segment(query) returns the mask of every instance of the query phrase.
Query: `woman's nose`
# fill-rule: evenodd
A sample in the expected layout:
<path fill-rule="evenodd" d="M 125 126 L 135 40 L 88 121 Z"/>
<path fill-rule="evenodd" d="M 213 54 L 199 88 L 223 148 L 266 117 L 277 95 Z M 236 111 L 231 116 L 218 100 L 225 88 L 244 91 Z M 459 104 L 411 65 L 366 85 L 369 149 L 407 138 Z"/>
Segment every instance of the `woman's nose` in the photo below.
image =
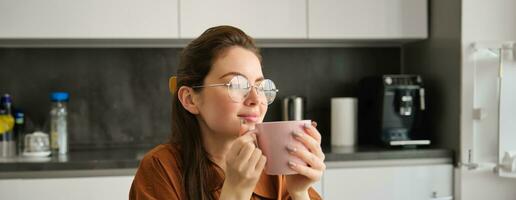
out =
<path fill-rule="evenodd" d="M 263 101 L 259 94 L 256 86 L 252 86 L 245 100 L 245 104 L 251 106 L 261 103 L 265 103 L 260 101 Z"/>

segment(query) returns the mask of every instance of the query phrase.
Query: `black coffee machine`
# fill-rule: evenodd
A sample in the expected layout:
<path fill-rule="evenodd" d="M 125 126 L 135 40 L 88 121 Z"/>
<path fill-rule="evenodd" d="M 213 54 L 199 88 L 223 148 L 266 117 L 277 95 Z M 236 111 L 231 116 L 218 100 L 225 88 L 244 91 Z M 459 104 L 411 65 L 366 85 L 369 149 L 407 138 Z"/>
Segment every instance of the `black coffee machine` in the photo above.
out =
<path fill-rule="evenodd" d="M 382 75 L 384 76 L 370 77 L 362 79 L 359 84 L 358 101 L 358 140 L 359 144 L 368 144 L 394 146 L 404 146 L 429 145 L 430 141 L 423 128 L 422 117 L 426 108 L 425 101 L 425 92 L 422 79 L 417 75 Z"/>

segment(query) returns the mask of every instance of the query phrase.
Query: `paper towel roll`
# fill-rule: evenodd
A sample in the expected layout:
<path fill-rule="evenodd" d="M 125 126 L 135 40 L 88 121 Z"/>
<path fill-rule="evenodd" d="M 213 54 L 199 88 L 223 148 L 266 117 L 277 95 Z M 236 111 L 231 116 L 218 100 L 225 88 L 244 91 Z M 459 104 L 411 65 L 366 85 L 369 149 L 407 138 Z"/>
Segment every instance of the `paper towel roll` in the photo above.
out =
<path fill-rule="evenodd" d="M 347 98 L 331 98 L 331 144 L 333 146 L 354 146 L 356 142 L 357 122 L 357 98 L 345 97 Z"/>

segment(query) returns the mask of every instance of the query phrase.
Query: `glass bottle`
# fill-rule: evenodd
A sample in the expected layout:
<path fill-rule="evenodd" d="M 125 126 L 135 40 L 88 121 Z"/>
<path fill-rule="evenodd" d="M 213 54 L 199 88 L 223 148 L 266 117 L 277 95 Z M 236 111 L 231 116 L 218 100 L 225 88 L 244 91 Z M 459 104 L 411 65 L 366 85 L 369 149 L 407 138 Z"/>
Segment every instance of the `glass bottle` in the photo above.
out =
<path fill-rule="evenodd" d="M 69 98 L 69 94 L 65 92 L 55 92 L 51 94 L 52 104 L 50 115 L 51 120 L 50 121 L 50 137 L 51 149 L 53 154 L 59 153 L 60 154 L 68 154 L 68 144 L 67 111 L 67 103 Z"/>
<path fill-rule="evenodd" d="M 13 136 L 14 134 L 12 129 L 9 130 L 3 134 L 3 139 L 2 137 L 3 143 L 3 148 L 4 150 L 3 155 L 10 157 L 15 155 L 16 149 L 15 144 L 16 144 L 13 140 Z M 1 109 L 5 110 L 7 116 L 8 115 L 12 120 L 13 118 L 13 107 L 12 98 L 10 94 L 4 94 L 0 99 L 0 103 Z"/>
<path fill-rule="evenodd" d="M 19 155 L 21 155 L 23 151 L 24 147 L 25 126 L 25 116 L 24 112 L 20 110 L 16 110 L 14 113 L 14 119 L 15 123 L 14 128 L 14 139 L 16 142 L 16 153 Z"/>

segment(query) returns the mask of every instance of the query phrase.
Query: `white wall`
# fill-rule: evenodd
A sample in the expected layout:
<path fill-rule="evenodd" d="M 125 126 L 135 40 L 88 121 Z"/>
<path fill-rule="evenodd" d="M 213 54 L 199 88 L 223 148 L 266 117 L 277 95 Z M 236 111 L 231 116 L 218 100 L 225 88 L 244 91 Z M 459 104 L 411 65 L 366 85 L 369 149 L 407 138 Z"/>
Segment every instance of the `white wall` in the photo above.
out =
<path fill-rule="evenodd" d="M 516 0 L 498 0 L 494 1 L 476 0 L 462 0 L 462 65 L 461 118 L 461 155 L 460 162 L 468 163 L 468 150 L 472 148 L 473 162 L 480 163 L 498 163 L 498 139 L 497 135 L 498 121 L 497 117 L 498 113 L 497 94 L 497 62 L 496 57 L 490 58 L 486 54 L 483 58 L 475 57 L 471 44 L 475 42 L 498 41 L 516 41 Z M 467 200 L 493 199 L 500 200 L 513 200 L 516 196 L 516 179 L 502 178 L 493 173 L 489 166 L 476 170 L 470 171 L 462 168 L 459 179 L 460 181 L 458 191 L 460 195 L 460 199 Z M 473 120 L 473 106 L 485 108 L 486 118 L 480 121 Z M 477 63 L 477 73 L 473 70 Z M 476 74 L 476 82 L 472 81 Z"/>

